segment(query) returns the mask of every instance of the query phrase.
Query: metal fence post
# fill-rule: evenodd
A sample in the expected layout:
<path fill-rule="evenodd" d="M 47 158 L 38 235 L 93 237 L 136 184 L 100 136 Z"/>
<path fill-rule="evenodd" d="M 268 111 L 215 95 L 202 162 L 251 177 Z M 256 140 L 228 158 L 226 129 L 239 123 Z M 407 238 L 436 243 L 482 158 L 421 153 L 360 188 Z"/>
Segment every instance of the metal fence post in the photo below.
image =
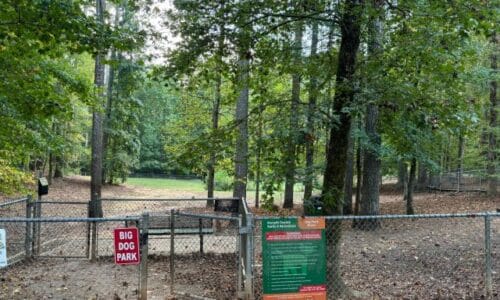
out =
<path fill-rule="evenodd" d="M 247 215 L 246 230 L 247 230 L 246 235 L 247 235 L 246 242 L 246 247 L 245 276 L 244 286 L 245 288 L 245 299 L 254 299 L 253 278 L 253 253 L 254 255 L 253 248 L 253 230 L 254 226 L 253 222 L 254 222 L 252 213 Z"/>
<path fill-rule="evenodd" d="M 86 237 L 86 257 L 89 258 L 90 258 L 90 254 L 91 232 L 91 224 L 90 222 L 86 222 L 86 230 L 87 228 Z M 90 211 L 91 209 L 90 204 L 91 206 L 90 200 L 87 205 L 87 217 L 90 217 Z"/>
<path fill-rule="evenodd" d="M 173 209 L 171 210 L 170 221 L 170 274 L 171 280 L 170 285 L 170 293 L 173 297 L 174 296 L 175 272 L 174 268 L 175 268 L 174 264 L 175 248 L 174 242 L 175 238 L 175 210 Z"/>
<path fill-rule="evenodd" d="M 485 291 L 487 300 L 492 298 L 492 271 L 491 248 L 491 217 L 488 213 L 484 218 L 485 224 Z"/>
<path fill-rule="evenodd" d="M 90 254 L 90 261 L 95 262 L 98 256 L 98 225 L 95 221 L 91 223 L 90 233 L 91 237 Z M 99 196 L 98 198 L 97 196 L 98 200 L 90 200 L 89 205 L 89 217 L 97 217 L 92 213 L 91 215 L 91 212 L 95 212 L 96 210 L 97 204 L 100 200 Z"/>
<path fill-rule="evenodd" d="M 93 221 L 92 223 L 91 221 L 91 241 L 90 260 L 93 262 L 95 262 L 97 258 L 97 222 Z"/>
<path fill-rule="evenodd" d="M 200 254 L 203 254 L 204 250 L 204 244 L 203 227 L 203 221 L 201 217 L 199 220 L 199 229 L 200 247 Z"/>
<path fill-rule="evenodd" d="M 139 285 L 140 289 L 139 298 L 141 300 L 147 300 L 147 285 L 148 269 L 147 271 L 148 265 L 148 241 L 149 219 L 149 213 L 143 213 L 141 221 L 141 228 L 142 230 L 140 242 L 140 250 L 141 260 L 139 270 L 140 268 Z"/>
<path fill-rule="evenodd" d="M 39 222 L 33 222 L 32 225 L 32 247 L 31 245 L 32 251 L 32 255 L 39 255 L 40 249 L 40 239 L 41 223 Z M 33 208 L 33 211 L 32 216 L 37 219 L 41 218 L 41 196 L 39 196 L 37 200 L 32 204 Z"/>
<path fill-rule="evenodd" d="M 239 232 L 237 242 L 238 255 L 237 256 L 237 267 L 238 273 L 237 282 L 238 290 L 237 288 L 238 297 L 241 298 L 244 291 L 243 288 L 242 277 L 243 279 L 243 266 L 242 266 L 244 254 L 243 255 L 242 244 L 242 238 L 244 234 L 242 231 L 243 227 L 242 226 L 242 219 L 241 214 L 238 220 L 238 230 Z"/>
<path fill-rule="evenodd" d="M 32 234 L 31 236 L 32 223 L 30 222 L 26 222 L 25 237 L 25 257 L 32 257 Z M 31 219 L 32 217 L 32 196 L 28 194 L 26 202 L 26 219 Z"/>

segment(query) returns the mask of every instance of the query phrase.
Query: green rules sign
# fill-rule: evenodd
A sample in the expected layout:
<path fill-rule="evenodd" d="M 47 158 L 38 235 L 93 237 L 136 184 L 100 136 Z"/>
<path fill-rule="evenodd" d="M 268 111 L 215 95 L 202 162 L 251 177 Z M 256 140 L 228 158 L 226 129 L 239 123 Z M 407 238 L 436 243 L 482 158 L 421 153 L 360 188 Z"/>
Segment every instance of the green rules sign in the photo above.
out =
<path fill-rule="evenodd" d="M 263 262 L 263 284 L 264 300 L 299 300 L 303 299 L 314 300 L 326 300 L 326 254 L 325 219 L 320 217 L 313 218 L 285 218 L 264 220 L 262 228 Z"/>

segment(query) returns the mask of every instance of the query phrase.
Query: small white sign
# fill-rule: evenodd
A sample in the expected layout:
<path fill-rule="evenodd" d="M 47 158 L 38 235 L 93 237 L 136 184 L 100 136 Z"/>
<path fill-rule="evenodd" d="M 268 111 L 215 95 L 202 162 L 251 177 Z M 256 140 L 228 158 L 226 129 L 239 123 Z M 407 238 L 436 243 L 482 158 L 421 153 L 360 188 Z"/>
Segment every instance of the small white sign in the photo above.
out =
<path fill-rule="evenodd" d="M 0 267 L 6 267 L 7 265 L 7 253 L 6 234 L 5 229 L 0 229 Z"/>

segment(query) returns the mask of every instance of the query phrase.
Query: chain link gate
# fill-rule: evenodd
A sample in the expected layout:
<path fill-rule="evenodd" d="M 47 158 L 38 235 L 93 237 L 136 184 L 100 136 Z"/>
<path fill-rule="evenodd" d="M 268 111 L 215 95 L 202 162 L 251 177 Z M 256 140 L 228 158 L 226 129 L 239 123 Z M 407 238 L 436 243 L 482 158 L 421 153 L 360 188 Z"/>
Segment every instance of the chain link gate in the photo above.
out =
<path fill-rule="evenodd" d="M 170 294 L 190 298 L 229 299 L 236 299 L 240 297 L 242 284 L 240 260 L 240 219 L 236 217 L 185 213 L 177 211 L 172 211 L 169 220 L 173 229 L 170 234 Z"/>

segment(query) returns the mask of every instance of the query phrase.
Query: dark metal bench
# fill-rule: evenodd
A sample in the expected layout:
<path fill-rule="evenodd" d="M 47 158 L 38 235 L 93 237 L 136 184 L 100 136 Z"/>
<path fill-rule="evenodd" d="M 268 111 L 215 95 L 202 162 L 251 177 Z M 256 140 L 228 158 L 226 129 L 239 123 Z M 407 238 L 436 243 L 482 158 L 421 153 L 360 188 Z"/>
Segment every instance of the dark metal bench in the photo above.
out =
<path fill-rule="evenodd" d="M 212 221 L 210 219 L 177 217 L 174 221 L 174 234 L 177 235 L 200 234 L 210 234 L 214 233 Z M 148 235 L 171 235 L 171 215 L 152 215 L 149 219 L 149 224 Z"/>

